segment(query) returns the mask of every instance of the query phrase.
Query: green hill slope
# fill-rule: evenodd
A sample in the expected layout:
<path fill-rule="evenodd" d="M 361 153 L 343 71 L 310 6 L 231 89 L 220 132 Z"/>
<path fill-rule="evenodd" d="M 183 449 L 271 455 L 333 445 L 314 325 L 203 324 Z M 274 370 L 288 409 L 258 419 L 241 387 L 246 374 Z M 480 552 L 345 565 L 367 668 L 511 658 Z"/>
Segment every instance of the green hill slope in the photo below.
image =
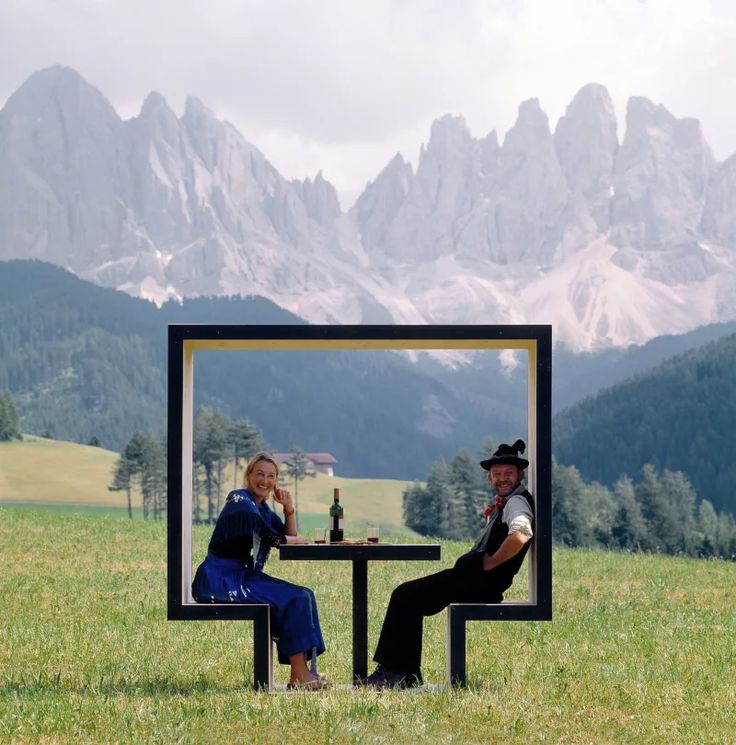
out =
<path fill-rule="evenodd" d="M 25 435 L 22 441 L 0 442 L 0 502 L 13 502 L 105 506 L 124 506 L 126 497 L 120 493 L 108 491 L 107 487 L 111 482 L 114 465 L 117 459 L 117 454 L 101 448 Z"/>
<path fill-rule="evenodd" d="M 674 358 L 646 373 L 635 376 L 557 415 L 553 421 L 554 452 L 559 462 L 576 466 L 586 480 L 597 480 L 610 486 L 624 473 L 636 478 L 644 464 L 651 463 L 658 469 L 680 470 L 686 473 L 701 499 L 706 497 L 718 509 L 736 513 L 736 438 L 733 434 L 736 420 L 736 335 L 731 335 Z"/>
<path fill-rule="evenodd" d="M 100 448 L 24 435 L 23 441 L 0 442 L 0 503 L 18 503 L 59 508 L 66 506 L 71 508 L 102 507 L 119 510 L 122 515 L 128 507 L 125 492 L 111 492 L 106 488 L 111 482 L 117 454 Z M 345 513 L 347 537 L 362 537 L 361 532 L 368 520 L 374 521 L 378 518 L 383 530 L 390 534 L 404 529 L 402 515 L 402 494 L 409 482 L 397 480 L 352 479 L 319 474 L 298 483 L 300 530 L 304 532 L 318 525 L 327 526 L 328 507 L 332 502 L 334 488 L 340 488 Z M 235 480 L 232 470 L 225 472 L 225 490 L 240 485 L 241 473 Z M 137 490 L 133 495 L 133 506 L 139 509 L 141 502 Z M 294 492 L 294 483 L 284 478 L 281 484 Z"/>

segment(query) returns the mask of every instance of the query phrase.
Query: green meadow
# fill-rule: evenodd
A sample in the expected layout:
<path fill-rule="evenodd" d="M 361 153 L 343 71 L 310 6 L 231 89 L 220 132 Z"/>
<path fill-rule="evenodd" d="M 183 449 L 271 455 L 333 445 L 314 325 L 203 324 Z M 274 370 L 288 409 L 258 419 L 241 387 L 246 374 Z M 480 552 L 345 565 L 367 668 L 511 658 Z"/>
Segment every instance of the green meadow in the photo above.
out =
<path fill-rule="evenodd" d="M 87 446 L 24 434 L 22 441 L 0 442 L 0 505 L 33 505 L 39 509 L 104 515 L 127 515 L 127 497 L 124 491 L 110 492 L 107 487 L 111 482 L 118 454 L 98 447 Z M 307 531 L 314 527 L 327 525 L 327 511 L 333 499 L 333 489 L 338 487 L 351 527 L 362 530 L 368 520 L 374 521 L 378 515 L 383 530 L 389 534 L 403 530 L 402 493 L 409 482 L 398 480 L 383 480 L 334 477 L 318 474 L 299 481 L 297 493 L 299 504 L 300 530 Z M 223 479 L 223 498 L 229 489 L 242 486 L 242 461 L 236 474 L 231 463 L 225 471 Z M 140 493 L 134 488 L 132 495 L 134 517 L 142 516 Z M 281 485 L 295 492 L 295 484 L 286 475 L 282 475 Z M 204 509 L 206 504 L 203 496 L 200 503 Z"/>
<path fill-rule="evenodd" d="M 350 569 L 348 564 L 269 561 L 270 572 L 316 589 L 328 650 L 321 660 L 321 672 L 341 686 L 321 693 L 258 693 L 249 688 L 252 674 L 251 624 L 244 622 L 171 622 L 166 620 L 166 525 L 92 513 L 0 506 L 0 608 L 0 742 L 17 743 L 346 743 L 736 743 L 736 606 L 734 599 L 736 564 L 723 562 L 571 550 L 554 551 L 554 621 L 530 623 L 470 623 L 467 691 L 445 688 L 445 613 L 425 623 L 425 690 L 382 692 L 350 689 L 351 647 Z M 369 566 L 369 644 L 374 645 L 390 590 L 399 582 L 437 568 L 438 563 L 404 564 L 387 562 Z M 464 545 L 444 542 L 442 565 L 449 565 Z M 205 544 L 210 529 L 195 527 L 197 551 Z M 277 668 L 277 682 L 284 683 L 287 669 Z"/>

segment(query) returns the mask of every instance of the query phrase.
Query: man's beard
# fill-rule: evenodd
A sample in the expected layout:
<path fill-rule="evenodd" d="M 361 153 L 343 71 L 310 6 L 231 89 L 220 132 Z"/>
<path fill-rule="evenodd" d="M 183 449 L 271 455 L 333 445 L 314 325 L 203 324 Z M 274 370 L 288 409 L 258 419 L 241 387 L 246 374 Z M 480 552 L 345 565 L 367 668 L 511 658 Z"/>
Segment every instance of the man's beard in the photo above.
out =
<path fill-rule="evenodd" d="M 496 492 L 497 496 L 504 498 L 508 497 L 519 485 L 522 482 L 518 481 L 510 485 L 494 485 Z"/>

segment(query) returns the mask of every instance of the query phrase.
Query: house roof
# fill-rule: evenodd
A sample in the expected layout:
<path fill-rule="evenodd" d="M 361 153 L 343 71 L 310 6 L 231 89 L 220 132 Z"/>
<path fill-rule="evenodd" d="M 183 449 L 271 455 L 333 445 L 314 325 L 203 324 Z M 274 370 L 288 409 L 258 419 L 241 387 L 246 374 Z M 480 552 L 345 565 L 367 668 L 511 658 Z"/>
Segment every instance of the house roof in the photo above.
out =
<path fill-rule="evenodd" d="M 329 453 L 317 453 L 305 452 L 304 455 L 316 465 L 327 465 L 336 464 L 338 461 Z M 292 453 L 286 452 L 275 452 L 271 454 L 278 462 L 287 463 L 291 461 L 292 457 Z"/>

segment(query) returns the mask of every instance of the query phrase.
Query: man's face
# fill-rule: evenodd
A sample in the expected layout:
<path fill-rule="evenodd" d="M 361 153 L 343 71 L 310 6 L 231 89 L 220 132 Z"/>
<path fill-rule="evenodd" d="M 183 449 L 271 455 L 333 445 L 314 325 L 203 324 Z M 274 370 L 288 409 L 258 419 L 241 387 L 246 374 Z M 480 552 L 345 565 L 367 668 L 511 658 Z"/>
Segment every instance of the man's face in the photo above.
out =
<path fill-rule="evenodd" d="M 488 475 L 488 479 L 498 496 L 507 497 L 520 484 L 523 472 L 513 465 L 500 464 L 491 466 Z"/>

